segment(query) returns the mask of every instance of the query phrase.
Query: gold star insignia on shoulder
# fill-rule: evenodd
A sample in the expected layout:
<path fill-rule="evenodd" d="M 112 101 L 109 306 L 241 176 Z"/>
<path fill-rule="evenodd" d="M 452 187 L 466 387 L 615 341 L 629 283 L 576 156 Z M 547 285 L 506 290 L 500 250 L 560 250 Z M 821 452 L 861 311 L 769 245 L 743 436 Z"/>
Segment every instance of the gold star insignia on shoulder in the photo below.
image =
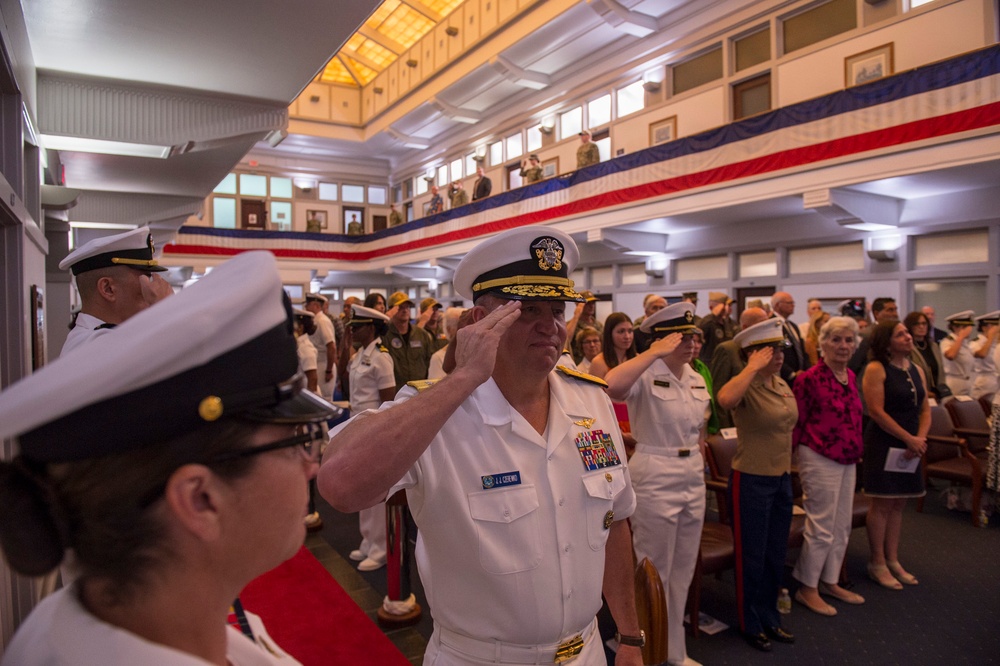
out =
<path fill-rule="evenodd" d="M 607 383 L 601 378 L 572 369 L 562 365 L 556 365 L 556 370 L 563 375 L 569 377 L 595 384 L 603 388 L 607 388 Z"/>
<path fill-rule="evenodd" d="M 585 418 L 574 421 L 574 425 L 580 426 L 586 429 L 590 429 L 594 423 L 596 419 L 592 418 Z"/>

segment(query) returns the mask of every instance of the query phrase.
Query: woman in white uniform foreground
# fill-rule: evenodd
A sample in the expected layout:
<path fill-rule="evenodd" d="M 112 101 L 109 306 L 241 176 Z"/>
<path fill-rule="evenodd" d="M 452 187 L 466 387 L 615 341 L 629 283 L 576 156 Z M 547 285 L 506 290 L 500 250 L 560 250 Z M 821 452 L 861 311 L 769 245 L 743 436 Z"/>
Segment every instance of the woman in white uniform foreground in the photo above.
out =
<path fill-rule="evenodd" d="M 684 302 L 666 307 L 642 321 L 641 330 L 652 335 L 653 341 L 649 349 L 611 369 L 606 376 L 611 400 L 624 400 L 628 406 L 631 428 L 637 442 L 636 451 L 630 460 L 630 470 L 636 495 L 636 508 L 631 518 L 634 548 L 638 559 L 646 557 L 656 566 L 667 594 L 668 642 L 668 664 L 674 666 L 698 664 L 686 655 L 683 619 L 687 595 L 697 561 L 705 512 L 704 460 L 701 453 L 710 399 L 704 378 L 689 365 L 694 352 L 693 304 Z"/>
<path fill-rule="evenodd" d="M 308 480 L 316 474 L 317 430 L 312 424 L 331 416 L 332 407 L 302 388 L 289 308 L 272 254 L 246 253 L 222 265 L 193 286 L 126 321 L 112 333 L 91 342 L 86 353 L 62 358 L 0 393 L 0 437 L 15 437 L 20 454 L 0 464 L 0 543 L 10 567 L 26 575 L 42 575 L 58 566 L 66 549 L 73 549 L 79 575 L 72 584 L 43 599 L 22 624 L 4 654 L 3 666 L 91 664 L 106 666 L 144 664 L 257 666 L 283 663 L 226 623 L 231 603 L 248 582 L 294 555 L 303 544 Z"/>

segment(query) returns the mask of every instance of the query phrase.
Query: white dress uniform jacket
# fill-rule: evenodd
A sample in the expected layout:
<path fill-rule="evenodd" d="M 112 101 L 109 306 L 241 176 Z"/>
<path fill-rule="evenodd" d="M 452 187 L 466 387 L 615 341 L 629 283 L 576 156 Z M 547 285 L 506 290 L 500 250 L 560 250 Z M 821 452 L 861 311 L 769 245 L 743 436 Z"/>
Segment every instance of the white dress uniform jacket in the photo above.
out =
<path fill-rule="evenodd" d="M 395 378 L 392 358 L 388 353 L 380 350 L 381 338 L 376 338 L 373 342 L 356 352 L 349 364 L 350 407 L 353 415 L 369 409 L 377 409 L 380 403 L 379 389 L 395 388 Z M 387 556 L 387 545 L 386 506 L 383 502 L 359 511 L 359 527 L 362 538 L 359 548 L 366 557 L 383 563 Z M 378 455 L 377 451 L 373 450 L 373 455 Z"/>
<path fill-rule="evenodd" d="M 162 666 L 206 666 L 209 662 L 166 646 L 150 642 L 134 634 L 102 621 L 84 609 L 77 597 L 77 588 L 73 585 L 58 591 L 44 599 L 30 614 L 18 630 L 3 656 L 2 666 L 74 666 L 86 664 L 99 664 L 103 666 L 132 666 L 139 664 Z M 233 627 L 227 633 L 227 659 L 232 666 L 287 666 L 300 663 L 287 655 L 272 656 L 256 645 Z M 277 648 L 271 641 L 270 647 Z"/>
<path fill-rule="evenodd" d="M 954 396 L 970 395 L 972 386 L 975 360 L 968 339 L 963 342 L 958 354 L 953 361 L 943 355 L 957 343 L 954 334 L 949 334 L 940 344 L 944 366 L 945 382 Z"/>
<path fill-rule="evenodd" d="M 994 341 L 992 349 L 988 350 L 984 358 L 976 358 L 975 353 L 982 349 L 989 341 L 989 337 L 981 334 L 978 338 L 970 343 L 969 347 L 974 359 L 974 377 L 970 395 L 976 399 L 988 393 L 995 393 L 1000 386 L 998 379 L 998 372 L 995 360 L 996 349 L 1000 348 Z"/>
<path fill-rule="evenodd" d="M 333 377 L 329 382 L 325 379 L 328 360 L 326 344 L 333 343 L 336 349 L 336 339 L 333 325 L 329 318 L 321 312 L 315 315 L 316 332 L 309 336 L 317 351 L 317 365 L 319 392 L 323 397 L 332 400 L 335 386 L 337 373 L 335 363 L 333 367 Z"/>
<path fill-rule="evenodd" d="M 531 646 L 555 645 L 591 628 L 600 605 L 606 546 L 611 522 L 630 517 L 635 504 L 621 436 L 610 400 L 599 385 L 564 375 L 557 367 L 549 376 L 550 402 L 546 432 L 541 436 L 506 400 L 492 378 L 482 385 L 458 408 L 406 475 L 388 493 L 406 488 L 409 507 L 419 528 L 417 562 L 430 607 L 434 609 L 435 634 L 447 645 L 447 635 Z M 585 651 L 573 664 L 605 663 L 599 639 L 586 643 L 599 649 Z M 408 385 L 397 395 L 397 403 L 413 397 L 417 391 Z"/>
<path fill-rule="evenodd" d="M 688 591 L 697 561 L 706 505 L 703 458 L 699 446 L 700 435 L 705 423 L 710 401 L 704 378 L 686 364 L 680 377 L 675 376 L 662 359 L 657 359 L 634 383 L 625 399 L 633 435 L 637 441 L 636 451 L 629 463 L 638 506 L 631 519 L 634 546 L 638 560 L 647 556 L 657 569 L 667 593 L 668 619 L 668 664 L 683 664 L 686 656 L 683 620 Z"/>
<path fill-rule="evenodd" d="M 77 317 L 74 327 L 69 332 L 59 355 L 64 355 L 74 349 L 95 338 L 112 332 L 114 328 L 97 328 L 107 323 L 87 313 L 80 312 Z"/>
<path fill-rule="evenodd" d="M 299 360 L 299 371 L 304 372 L 312 370 L 317 370 L 317 363 L 318 353 L 315 347 L 307 335 L 300 335 L 296 337 L 297 347 L 297 352 Z"/>

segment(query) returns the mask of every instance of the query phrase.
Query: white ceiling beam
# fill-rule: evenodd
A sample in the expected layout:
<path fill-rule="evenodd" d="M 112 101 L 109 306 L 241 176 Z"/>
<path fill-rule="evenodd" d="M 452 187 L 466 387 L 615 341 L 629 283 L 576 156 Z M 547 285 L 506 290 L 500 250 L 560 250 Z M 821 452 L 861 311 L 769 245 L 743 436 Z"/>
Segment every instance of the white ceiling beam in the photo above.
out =
<path fill-rule="evenodd" d="M 523 69 L 501 55 L 498 55 L 490 60 L 490 65 L 495 71 L 506 79 L 516 84 L 529 89 L 541 90 L 551 85 L 551 80 L 549 76 L 544 74 Z"/>
<path fill-rule="evenodd" d="M 650 35 L 660 29 L 657 19 L 651 16 L 633 11 L 621 5 L 615 0 L 590 0 L 588 4 L 598 16 L 609 25 L 627 34 L 642 38 Z"/>
<path fill-rule="evenodd" d="M 660 253 L 665 252 L 668 235 L 661 233 L 654 233 L 616 229 L 601 228 L 587 230 L 587 243 L 600 243 L 613 250 L 624 253 L 639 253 L 643 254 Z"/>
<path fill-rule="evenodd" d="M 467 110 L 450 104 L 438 98 L 434 98 L 430 102 L 440 113 L 454 121 L 469 124 L 476 124 L 482 120 L 482 114 L 478 112 Z"/>
<path fill-rule="evenodd" d="M 422 139 L 415 138 L 398 131 L 391 127 L 389 127 L 384 132 L 407 147 L 425 150 L 430 147 L 430 142 Z"/>
<path fill-rule="evenodd" d="M 805 210 L 812 210 L 843 226 L 860 230 L 875 230 L 899 227 L 904 203 L 901 199 L 880 195 L 843 189 L 820 189 L 803 193 L 803 202 Z"/>

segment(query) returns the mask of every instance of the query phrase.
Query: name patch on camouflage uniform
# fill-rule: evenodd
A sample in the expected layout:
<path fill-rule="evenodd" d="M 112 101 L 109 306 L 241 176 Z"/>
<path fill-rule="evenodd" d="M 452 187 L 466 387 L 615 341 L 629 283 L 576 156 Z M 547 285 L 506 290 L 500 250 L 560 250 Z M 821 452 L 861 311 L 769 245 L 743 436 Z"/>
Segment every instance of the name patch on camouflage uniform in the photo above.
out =
<path fill-rule="evenodd" d="M 576 437 L 575 442 L 586 470 L 591 471 L 621 465 L 621 460 L 617 452 L 611 435 L 601 430 L 595 430 L 581 433 Z"/>

